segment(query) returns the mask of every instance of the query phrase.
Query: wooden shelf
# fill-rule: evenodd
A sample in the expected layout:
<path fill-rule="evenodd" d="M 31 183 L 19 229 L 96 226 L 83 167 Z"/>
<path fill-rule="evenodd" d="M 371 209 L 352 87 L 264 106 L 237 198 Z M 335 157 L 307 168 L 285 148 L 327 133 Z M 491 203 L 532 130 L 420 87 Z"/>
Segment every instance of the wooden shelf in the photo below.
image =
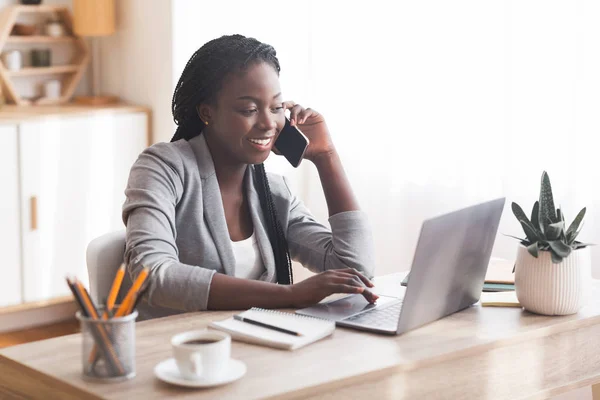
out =
<path fill-rule="evenodd" d="M 60 43 L 69 43 L 74 41 L 76 39 L 72 36 L 55 37 L 38 35 L 34 36 L 19 36 L 13 35 L 8 37 L 7 43 L 16 44 L 25 44 Z"/>
<path fill-rule="evenodd" d="M 64 65 L 62 66 L 40 67 L 28 67 L 15 71 L 7 71 L 8 75 L 13 77 L 24 76 L 31 76 L 53 74 L 58 74 L 73 73 L 78 71 L 80 67 L 77 65 Z"/>
<path fill-rule="evenodd" d="M 50 5 L 42 4 L 40 5 L 17 5 L 13 6 L 17 11 L 19 13 L 52 13 L 62 11 L 65 9 L 65 6 L 59 5 Z"/>
<path fill-rule="evenodd" d="M 56 44 L 62 44 L 72 47 L 74 54 L 70 64 L 47 67 L 26 67 L 16 71 L 9 71 L 0 62 L 0 76 L 7 102 L 22 105 L 60 104 L 68 102 L 81 78 L 89 61 L 89 50 L 88 45 L 82 37 L 73 34 L 73 20 L 69 8 L 63 5 L 44 5 L 14 5 L 4 7 L 0 12 L 0 52 L 4 51 L 7 45 L 13 48 L 35 44 L 51 45 Z M 22 36 L 11 34 L 14 25 L 22 14 L 34 15 L 36 14 L 53 13 L 64 26 L 66 32 L 70 32 L 70 36 L 52 37 L 44 35 Z M 12 80 L 18 80 L 20 85 L 27 83 L 33 86 L 34 82 L 27 82 L 28 78 L 46 75 L 56 75 L 63 74 L 62 78 L 61 97 L 56 99 L 40 99 L 39 103 L 22 97 Z M 44 16 L 37 15 L 37 20 Z"/>

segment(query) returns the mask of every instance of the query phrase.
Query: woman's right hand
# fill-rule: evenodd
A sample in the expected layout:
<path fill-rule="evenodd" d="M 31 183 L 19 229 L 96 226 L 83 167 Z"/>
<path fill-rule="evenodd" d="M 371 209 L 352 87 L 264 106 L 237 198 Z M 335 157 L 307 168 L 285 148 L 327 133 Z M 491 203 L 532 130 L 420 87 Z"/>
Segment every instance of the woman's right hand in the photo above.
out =
<path fill-rule="evenodd" d="M 337 270 L 329 270 L 313 276 L 299 283 L 289 286 L 290 292 L 291 305 L 295 308 L 300 308 L 310 306 L 316 304 L 326 297 L 333 294 L 340 293 L 354 294 L 358 293 L 363 295 L 368 302 L 373 303 L 378 299 L 378 296 L 368 289 L 375 286 L 366 277 L 357 271 L 351 268 Z"/>

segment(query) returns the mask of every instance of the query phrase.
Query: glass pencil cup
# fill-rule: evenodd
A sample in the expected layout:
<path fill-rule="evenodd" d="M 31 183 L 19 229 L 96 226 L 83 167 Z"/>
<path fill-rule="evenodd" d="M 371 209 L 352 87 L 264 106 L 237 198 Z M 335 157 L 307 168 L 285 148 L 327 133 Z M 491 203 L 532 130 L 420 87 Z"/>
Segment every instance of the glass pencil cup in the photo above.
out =
<path fill-rule="evenodd" d="M 82 366 L 84 379 L 108 382 L 124 381 L 135 377 L 135 321 L 138 314 L 136 310 L 130 314 L 122 317 L 97 320 L 84 316 L 78 311 L 75 315 L 80 322 L 82 341 Z M 104 310 L 100 308 L 98 311 L 101 316 Z"/>

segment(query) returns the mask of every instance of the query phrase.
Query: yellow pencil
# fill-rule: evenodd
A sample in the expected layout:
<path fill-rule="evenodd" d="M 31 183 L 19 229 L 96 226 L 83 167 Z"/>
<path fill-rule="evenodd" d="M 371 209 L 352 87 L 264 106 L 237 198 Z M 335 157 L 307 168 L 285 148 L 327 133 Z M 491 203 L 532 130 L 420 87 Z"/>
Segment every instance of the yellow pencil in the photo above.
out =
<path fill-rule="evenodd" d="M 111 288 L 109 294 L 107 302 L 107 311 L 111 311 L 113 308 L 118 294 L 124 277 L 125 271 L 125 264 L 121 264 L 121 265 L 116 274 Z"/>
<path fill-rule="evenodd" d="M 135 299 L 134 298 L 137 292 L 138 292 L 148 276 L 150 271 L 149 267 L 145 267 L 139 274 L 136 279 L 123 301 L 119 308 L 115 314 L 115 317 L 121 317 L 125 315 L 129 312 Z"/>

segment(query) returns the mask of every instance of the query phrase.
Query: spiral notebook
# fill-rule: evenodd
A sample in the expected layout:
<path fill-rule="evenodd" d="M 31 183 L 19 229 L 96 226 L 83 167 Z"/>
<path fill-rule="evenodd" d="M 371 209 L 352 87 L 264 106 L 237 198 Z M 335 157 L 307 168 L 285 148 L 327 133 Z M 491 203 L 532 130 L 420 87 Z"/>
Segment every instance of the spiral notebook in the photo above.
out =
<path fill-rule="evenodd" d="M 255 321 L 291 331 L 298 332 L 302 336 L 297 336 L 241 321 L 230 318 L 225 320 L 210 322 L 209 327 L 226 332 L 235 340 L 277 348 L 291 350 L 299 348 L 319 340 L 332 334 L 335 329 L 335 322 L 295 314 L 257 308 L 253 308 L 238 315 Z"/>

